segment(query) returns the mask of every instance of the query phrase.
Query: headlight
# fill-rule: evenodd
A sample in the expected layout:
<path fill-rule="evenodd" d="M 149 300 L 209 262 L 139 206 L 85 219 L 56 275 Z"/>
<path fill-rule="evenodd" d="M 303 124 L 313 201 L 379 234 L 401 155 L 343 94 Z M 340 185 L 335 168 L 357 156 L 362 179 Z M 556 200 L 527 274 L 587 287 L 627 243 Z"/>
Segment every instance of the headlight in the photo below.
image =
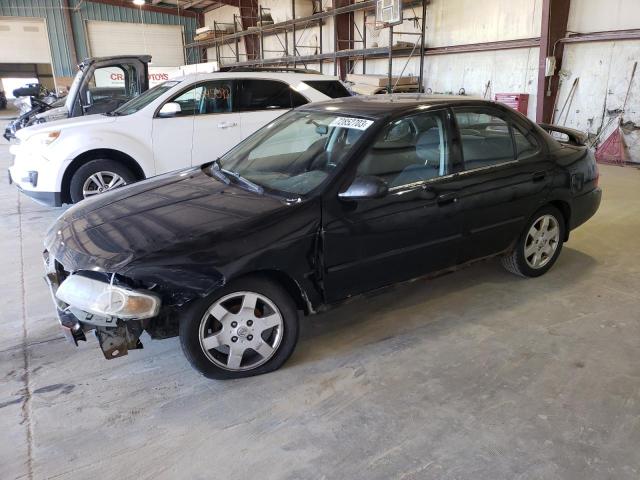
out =
<path fill-rule="evenodd" d="M 63 302 L 80 310 L 102 316 L 111 316 L 123 319 L 142 319 L 157 316 L 160 306 L 160 299 L 154 294 L 111 285 L 105 282 L 77 275 L 72 275 L 63 281 L 56 293 L 56 297 Z"/>
<path fill-rule="evenodd" d="M 52 143 L 60 137 L 61 131 L 51 131 L 53 132 L 39 133 L 31 136 L 27 138 L 26 143 L 37 146 L 46 146 Z"/>

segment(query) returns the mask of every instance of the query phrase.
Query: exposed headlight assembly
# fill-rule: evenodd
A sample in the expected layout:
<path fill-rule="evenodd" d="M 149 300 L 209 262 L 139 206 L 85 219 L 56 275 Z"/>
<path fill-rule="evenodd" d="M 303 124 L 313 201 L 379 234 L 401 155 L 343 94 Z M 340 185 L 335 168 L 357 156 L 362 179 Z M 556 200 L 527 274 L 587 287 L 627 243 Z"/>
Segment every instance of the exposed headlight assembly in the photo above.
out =
<path fill-rule="evenodd" d="M 130 289 L 112 285 L 103 281 L 93 279 L 79 275 L 72 275 L 64 280 L 56 292 L 56 297 L 63 302 L 77 309 L 100 316 L 110 316 L 126 320 L 151 318 L 157 315 L 160 307 L 160 299 L 150 292 Z"/>
<path fill-rule="evenodd" d="M 30 145 L 39 146 L 45 146 L 49 145 L 59 138 L 61 131 L 52 131 L 50 132 L 42 133 L 38 133 L 27 138 L 26 142 Z"/>

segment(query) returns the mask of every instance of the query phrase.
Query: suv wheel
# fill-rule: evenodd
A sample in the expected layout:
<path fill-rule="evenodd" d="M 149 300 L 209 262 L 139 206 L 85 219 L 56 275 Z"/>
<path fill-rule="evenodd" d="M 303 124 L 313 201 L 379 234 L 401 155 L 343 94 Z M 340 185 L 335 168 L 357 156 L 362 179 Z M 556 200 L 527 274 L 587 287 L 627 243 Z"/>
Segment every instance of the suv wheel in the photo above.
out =
<path fill-rule="evenodd" d="M 532 218 L 523 231 L 513 251 L 503 257 L 502 262 L 507 270 L 518 275 L 528 277 L 536 277 L 544 274 L 552 267 L 560 254 L 565 236 L 565 227 L 564 217 L 558 209 L 552 206 L 546 206 L 539 210 Z"/>
<path fill-rule="evenodd" d="M 88 162 L 79 168 L 72 177 L 70 185 L 70 196 L 73 203 L 76 203 L 82 200 L 114 189 L 134 182 L 137 180 L 135 176 L 127 167 L 116 161 L 108 159 L 96 159 Z"/>
<path fill-rule="evenodd" d="M 209 378 L 226 379 L 246 377 L 269 372 L 278 369 L 289 358 L 297 342 L 298 334 L 298 313 L 291 297 L 279 286 L 263 278 L 246 277 L 230 284 L 206 298 L 198 301 L 187 310 L 185 317 L 180 319 L 179 332 L 181 344 L 185 355 L 193 367 Z"/>

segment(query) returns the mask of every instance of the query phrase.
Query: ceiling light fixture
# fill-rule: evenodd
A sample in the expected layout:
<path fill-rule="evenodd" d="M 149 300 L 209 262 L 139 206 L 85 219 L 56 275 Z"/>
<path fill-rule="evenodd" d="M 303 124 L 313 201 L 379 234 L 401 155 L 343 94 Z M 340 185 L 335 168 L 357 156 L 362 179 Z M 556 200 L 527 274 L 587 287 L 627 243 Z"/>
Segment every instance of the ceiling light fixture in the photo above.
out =
<path fill-rule="evenodd" d="M 145 5 L 145 0 L 133 0 L 133 4 L 138 5 L 136 6 L 141 6 Z"/>

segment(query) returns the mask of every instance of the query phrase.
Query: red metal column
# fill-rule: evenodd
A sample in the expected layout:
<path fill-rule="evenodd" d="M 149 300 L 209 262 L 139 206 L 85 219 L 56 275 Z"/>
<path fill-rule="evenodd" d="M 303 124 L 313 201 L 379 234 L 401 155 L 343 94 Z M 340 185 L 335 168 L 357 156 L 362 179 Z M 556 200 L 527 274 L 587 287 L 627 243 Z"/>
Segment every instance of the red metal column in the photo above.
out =
<path fill-rule="evenodd" d="M 197 52 L 198 56 L 197 61 L 200 63 L 204 63 L 208 61 L 207 54 L 207 48 L 197 48 Z M 196 16 L 197 22 L 197 27 L 200 28 L 205 26 L 205 17 L 204 13 L 200 12 Z"/>
<path fill-rule="evenodd" d="M 354 44 L 353 40 L 354 36 L 354 12 L 347 12 L 335 16 L 336 27 L 334 31 L 337 36 L 337 41 L 335 44 L 338 50 L 354 49 Z M 349 71 L 350 59 L 342 57 L 338 59 L 338 75 L 343 81 L 346 77 L 346 75 Z M 352 0 L 335 0 L 334 7 L 337 8 L 347 6 L 355 2 Z"/>
<path fill-rule="evenodd" d="M 249 27 L 256 26 L 259 14 L 258 9 L 258 4 L 257 0 L 238 0 L 238 5 L 241 18 L 242 29 L 245 30 Z M 243 37 L 248 60 L 258 59 L 260 53 L 258 35 L 248 35 Z"/>
<path fill-rule="evenodd" d="M 537 93 L 536 116 L 536 122 L 547 122 L 551 121 L 556 96 L 558 92 L 559 77 L 557 74 L 561 68 L 564 44 L 558 40 L 566 36 L 567 27 L 570 5 L 570 0 L 543 0 L 542 15 Z M 552 77 L 545 77 L 546 58 L 553 55 L 556 60 L 556 69 Z"/>
<path fill-rule="evenodd" d="M 226 5 L 238 7 L 241 21 L 241 26 L 242 30 L 247 30 L 248 27 L 252 27 L 257 25 L 257 20 L 259 15 L 258 0 L 220 0 L 217 2 Z M 260 51 L 259 46 L 259 39 L 257 34 L 243 36 L 247 56 L 247 60 L 254 60 L 259 58 Z"/>

